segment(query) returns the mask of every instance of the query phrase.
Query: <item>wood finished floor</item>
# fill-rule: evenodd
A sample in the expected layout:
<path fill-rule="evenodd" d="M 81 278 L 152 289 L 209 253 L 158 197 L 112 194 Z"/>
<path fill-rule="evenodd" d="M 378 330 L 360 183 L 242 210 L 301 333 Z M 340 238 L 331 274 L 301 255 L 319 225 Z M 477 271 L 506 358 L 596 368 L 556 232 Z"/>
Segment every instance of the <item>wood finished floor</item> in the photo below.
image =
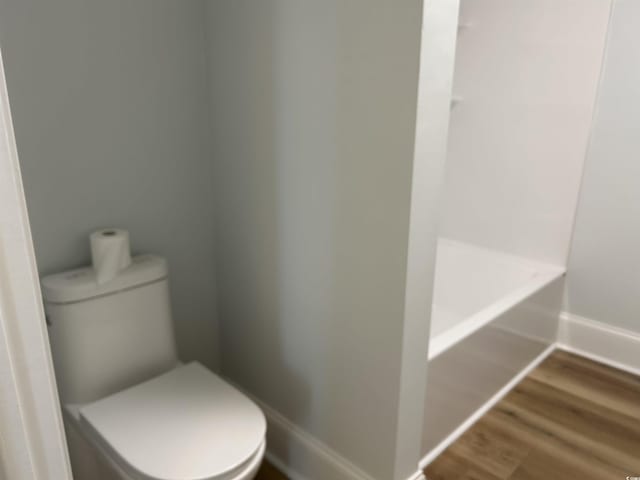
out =
<path fill-rule="evenodd" d="M 623 480 L 628 476 L 640 476 L 640 378 L 562 351 L 556 351 L 425 470 L 428 480 Z M 255 480 L 285 480 L 288 478 L 266 462 Z"/>
<path fill-rule="evenodd" d="M 640 476 L 640 378 L 565 352 L 556 351 L 427 468 L 425 472 L 429 480 L 591 480 L 624 479 L 628 476 Z"/>

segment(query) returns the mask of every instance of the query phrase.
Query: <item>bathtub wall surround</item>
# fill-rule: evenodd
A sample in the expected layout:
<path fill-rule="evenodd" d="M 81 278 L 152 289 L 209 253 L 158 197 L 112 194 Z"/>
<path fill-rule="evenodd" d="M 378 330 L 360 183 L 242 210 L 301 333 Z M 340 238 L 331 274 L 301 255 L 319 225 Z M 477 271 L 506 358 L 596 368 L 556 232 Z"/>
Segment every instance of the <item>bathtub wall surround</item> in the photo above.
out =
<path fill-rule="evenodd" d="M 223 373 L 262 403 L 269 417 L 269 456 L 293 478 L 330 478 L 334 480 L 421 478 L 418 468 L 428 340 L 429 294 L 433 275 L 437 206 L 431 204 L 442 181 L 456 26 L 456 3 L 448 0 L 429 2 L 425 11 L 446 20 L 424 25 L 429 54 L 434 82 L 421 100 L 432 106 L 416 123 L 426 132 L 416 150 L 424 153 L 414 159 L 422 6 L 421 0 L 327 2 L 220 0 L 209 4 L 208 20 L 211 67 L 214 155 L 216 159 L 217 261 Z M 410 212 L 416 201 L 424 199 L 428 208 Z M 415 260 L 416 270 L 408 272 L 408 258 Z"/>
<path fill-rule="evenodd" d="M 607 47 L 592 134 L 578 210 L 569 265 L 567 297 L 563 319 L 563 343 L 571 348 L 640 373 L 640 269 L 640 190 L 637 185 L 640 174 L 640 138 L 638 134 L 638 113 L 640 109 L 640 93 L 637 87 L 640 81 L 640 4 L 631 0 L 615 0 L 612 14 Z"/>
<path fill-rule="evenodd" d="M 441 236 L 557 265 L 566 265 L 582 170 L 591 123 L 610 9 L 610 0 L 512 0 L 462 0 L 454 82 L 454 95 L 461 99 L 452 110 L 442 230 Z"/>

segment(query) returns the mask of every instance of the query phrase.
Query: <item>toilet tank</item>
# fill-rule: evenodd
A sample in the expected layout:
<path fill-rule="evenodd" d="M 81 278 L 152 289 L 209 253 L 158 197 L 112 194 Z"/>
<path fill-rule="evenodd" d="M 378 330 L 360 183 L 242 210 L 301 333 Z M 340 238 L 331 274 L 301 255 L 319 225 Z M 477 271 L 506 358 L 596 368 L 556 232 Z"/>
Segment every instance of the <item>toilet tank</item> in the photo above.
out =
<path fill-rule="evenodd" d="M 140 255 L 132 259 L 132 264 L 115 278 L 104 284 L 97 284 L 93 267 L 87 267 L 48 276 L 42 279 L 42 288 L 52 353 L 60 396 L 63 404 L 82 404 L 99 399 L 153 377 L 174 367 L 178 362 L 172 323 L 168 284 L 168 269 L 166 259 L 152 255 Z"/>

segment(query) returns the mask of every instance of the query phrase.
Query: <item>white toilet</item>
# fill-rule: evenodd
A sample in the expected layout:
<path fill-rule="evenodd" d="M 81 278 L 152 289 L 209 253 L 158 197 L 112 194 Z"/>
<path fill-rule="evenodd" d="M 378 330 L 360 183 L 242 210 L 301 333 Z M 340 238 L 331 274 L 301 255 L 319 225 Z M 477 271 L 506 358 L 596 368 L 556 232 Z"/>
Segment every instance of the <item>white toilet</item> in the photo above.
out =
<path fill-rule="evenodd" d="M 99 286 L 92 267 L 84 268 L 44 277 L 42 284 L 53 355 L 75 480 L 248 480 L 254 478 L 265 451 L 266 422 L 262 411 L 243 394 L 198 363 L 181 364 L 178 360 L 174 340 L 168 289 L 168 269 L 165 259 L 151 255 L 134 257 L 132 264 L 114 279 Z"/>

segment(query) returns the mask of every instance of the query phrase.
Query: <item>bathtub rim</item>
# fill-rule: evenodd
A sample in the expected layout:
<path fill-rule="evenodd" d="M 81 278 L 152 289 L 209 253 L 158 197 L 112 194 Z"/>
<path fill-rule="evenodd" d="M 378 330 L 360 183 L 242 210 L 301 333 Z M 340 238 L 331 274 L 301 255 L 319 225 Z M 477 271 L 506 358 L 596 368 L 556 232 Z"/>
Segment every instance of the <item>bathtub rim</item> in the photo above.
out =
<path fill-rule="evenodd" d="M 525 284 L 515 289 L 509 294 L 468 317 L 468 318 L 435 336 L 429 339 L 428 361 L 432 360 L 494 320 L 515 306 L 536 293 L 554 281 L 566 274 L 566 268 L 558 266 L 534 262 L 524 258 L 517 258 L 523 263 L 536 266 L 536 275 Z"/>

